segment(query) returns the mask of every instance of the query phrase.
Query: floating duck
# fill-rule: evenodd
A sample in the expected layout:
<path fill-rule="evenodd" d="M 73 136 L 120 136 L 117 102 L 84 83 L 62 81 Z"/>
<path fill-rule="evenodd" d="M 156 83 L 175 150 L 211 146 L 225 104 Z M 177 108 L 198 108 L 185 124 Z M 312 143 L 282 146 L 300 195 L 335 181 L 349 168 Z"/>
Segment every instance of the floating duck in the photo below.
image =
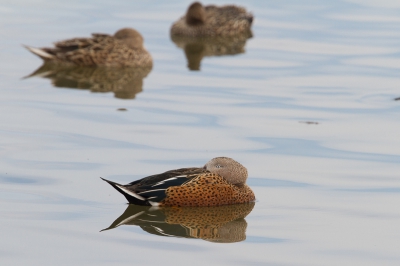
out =
<path fill-rule="evenodd" d="M 129 203 L 140 205 L 155 206 L 214 206 L 236 204 L 255 201 L 255 197 L 254 193 L 246 183 L 248 175 L 245 167 L 231 158 L 223 157 L 217 157 L 207 162 L 203 168 L 184 168 L 168 171 L 160 174 L 149 176 L 125 185 L 123 185 L 101 178 L 125 196 Z"/>
<path fill-rule="evenodd" d="M 113 36 L 106 34 L 92 34 L 92 38 L 77 38 L 56 42 L 54 48 L 36 48 L 24 46 L 30 51 L 44 60 L 44 61 L 59 64 L 68 64 L 80 66 L 101 66 L 124 67 L 147 67 L 152 65 L 152 58 L 148 51 L 144 48 L 142 35 L 134 29 L 130 28 L 124 28 L 117 31 Z"/>
<path fill-rule="evenodd" d="M 248 31 L 249 31 L 253 21 L 253 15 L 247 12 L 245 8 L 232 5 L 228 5 L 219 7 L 212 5 L 204 6 L 198 2 L 194 2 L 189 7 L 185 16 L 184 16 L 174 23 L 171 28 L 171 35 L 186 36 L 198 37 L 201 36 L 230 36 Z"/>

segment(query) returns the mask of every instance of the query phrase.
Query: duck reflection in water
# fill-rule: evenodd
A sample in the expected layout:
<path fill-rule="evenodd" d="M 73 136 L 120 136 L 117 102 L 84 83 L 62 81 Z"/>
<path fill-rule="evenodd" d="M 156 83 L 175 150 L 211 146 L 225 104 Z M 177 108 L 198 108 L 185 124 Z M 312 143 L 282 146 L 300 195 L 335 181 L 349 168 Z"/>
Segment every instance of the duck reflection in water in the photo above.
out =
<path fill-rule="evenodd" d="M 252 37 L 251 30 L 247 32 L 243 33 L 233 36 L 224 37 L 220 36 L 214 37 L 193 37 L 175 36 L 171 36 L 171 40 L 180 48 L 183 49 L 187 60 L 188 68 L 193 71 L 197 71 L 200 70 L 201 62 L 204 57 L 220 56 L 229 55 L 235 55 L 245 53 L 245 49 L 244 49 L 247 39 Z"/>
<path fill-rule="evenodd" d="M 44 63 L 41 67 L 26 78 L 36 76 L 50 79 L 52 84 L 56 87 L 76 89 L 89 90 L 92 92 L 114 92 L 115 98 L 128 99 L 134 99 L 136 95 L 143 91 L 143 80 L 151 71 L 152 67 L 125 67 L 119 68 L 100 66 L 96 67 L 86 66 L 81 66 L 65 65 L 49 63 Z"/>
<path fill-rule="evenodd" d="M 192 238 L 196 238 L 219 243 L 232 243 L 246 240 L 246 233 L 247 223 L 244 218 L 251 212 L 255 204 L 254 201 L 250 203 L 209 207 L 152 207 L 129 204 L 124 213 L 119 217 L 107 228 L 102 230 L 103 231 L 115 228 L 122 225 L 135 225 L 139 226 L 145 231 L 151 234 L 162 236 Z"/>

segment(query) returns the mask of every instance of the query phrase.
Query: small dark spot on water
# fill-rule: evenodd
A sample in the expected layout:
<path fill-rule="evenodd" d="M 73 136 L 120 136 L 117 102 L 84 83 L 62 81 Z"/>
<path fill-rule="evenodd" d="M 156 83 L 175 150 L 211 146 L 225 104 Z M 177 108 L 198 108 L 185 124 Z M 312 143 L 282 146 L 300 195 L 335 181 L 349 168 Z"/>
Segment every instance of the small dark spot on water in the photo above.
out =
<path fill-rule="evenodd" d="M 393 100 L 397 101 L 400 101 L 400 97 L 398 97 Z"/>
<path fill-rule="evenodd" d="M 118 108 L 117 111 L 127 111 L 127 109 L 125 108 Z"/>
<path fill-rule="evenodd" d="M 299 121 L 299 123 L 302 123 L 311 125 L 315 125 L 319 124 L 319 122 L 307 121 Z"/>

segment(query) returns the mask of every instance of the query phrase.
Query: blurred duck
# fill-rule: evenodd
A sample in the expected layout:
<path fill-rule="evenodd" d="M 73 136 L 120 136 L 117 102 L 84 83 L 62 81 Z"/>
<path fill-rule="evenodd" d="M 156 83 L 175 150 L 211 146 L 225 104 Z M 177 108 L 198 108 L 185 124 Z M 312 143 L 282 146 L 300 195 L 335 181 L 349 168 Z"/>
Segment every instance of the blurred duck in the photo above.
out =
<path fill-rule="evenodd" d="M 36 48 L 24 46 L 30 51 L 41 58 L 47 63 L 66 64 L 81 66 L 89 66 L 136 67 L 147 67 L 152 66 L 152 58 L 148 51 L 144 48 L 142 35 L 134 29 L 130 28 L 124 28 L 117 31 L 113 36 L 106 34 L 92 34 L 92 38 L 77 38 L 56 42 L 54 48 Z"/>
<path fill-rule="evenodd" d="M 223 157 L 217 157 L 206 163 L 204 167 L 200 168 L 184 168 L 168 171 L 160 174 L 149 176 L 125 185 L 121 185 L 111 181 L 103 179 L 125 196 L 129 203 L 140 205 L 155 206 L 214 206 L 236 204 L 255 201 L 255 197 L 254 193 L 246 183 L 248 175 L 245 167 L 231 158 Z"/>
<path fill-rule="evenodd" d="M 171 35 L 199 37 L 200 36 L 230 36 L 248 31 L 249 31 L 253 20 L 253 15 L 247 12 L 245 8 L 232 5 L 228 5 L 219 7 L 212 5 L 204 6 L 198 2 L 194 2 L 189 7 L 185 15 L 173 24 L 171 28 Z"/>

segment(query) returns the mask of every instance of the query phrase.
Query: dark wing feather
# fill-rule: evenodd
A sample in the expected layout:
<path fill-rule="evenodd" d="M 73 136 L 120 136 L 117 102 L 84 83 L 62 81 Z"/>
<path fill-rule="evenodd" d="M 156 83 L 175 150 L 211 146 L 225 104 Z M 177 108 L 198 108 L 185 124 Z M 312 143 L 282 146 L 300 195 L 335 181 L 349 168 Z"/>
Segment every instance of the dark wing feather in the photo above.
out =
<path fill-rule="evenodd" d="M 47 52 L 54 52 L 52 53 L 59 52 L 64 53 L 80 49 L 89 47 L 101 42 L 108 38 L 113 38 L 109 35 L 105 34 L 93 34 L 93 38 L 74 38 L 61 41 L 54 43 L 55 48 L 45 48 Z"/>
<path fill-rule="evenodd" d="M 162 181 L 175 177 L 183 175 L 194 175 L 208 172 L 208 171 L 202 168 L 181 168 L 179 169 L 171 170 L 163 173 L 149 176 L 132 182 L 124 186 L 128 187 L 132 186 L 132 188 L 139 188 L 143 187 L 144 188 L 148 186 L 151 186 Z"/>
<path fill-rule="evenodd" d="M 131 195 L 127 193 L 120 188 L 122 186 L 123 188 L 123 186 L 119 184 L 114 182 L 100 177 L 100 178 L 108 183 L 113 187 L 119 192 L 124 195 L 126 199 L 127 199 L 129 203 L 140 205 L 150 206 L 150 204 L 148 201 L 144 201 L 139 199 L 138 198 Z"/>
<path fill-rule="evenodd" d="M 178 169 L 169 171 L 160 174 L 149 176 L 139 180 L 137 180 L 126 185 L 122 185 L 102 178 L 103 180 L 107 182 L 111 185 L 122 194 L 123 194 L 130 203 L 149 206 L 161 201 L 166 197 L 165 191 L 170 187 L 175 186 L 180 186 L 198 176 L 199 174 L 208 173 L 208 171 L 203 168 L 182 168 Z"/>
<path fill-rule="evenodd" d="M 153 184 L 145 185 L 136 188 L 135 191 L 137 194 L 145 198 L 154 202 L 159 202 L 163 200 L 166 196 L 165 192 L 169 187 L 174 186 L 179 186 L 187 182 L 193 178 L 195 176 L 185 175 L 179 175 L 181 176 L 168 178 Z"/>
<path fill-rule="evenodd" d="M 166 196 L 165 192 L 169 187 L 174 186 L 180 186 L 189 181 L 200 174 L 208 172 L 208 171 L 202 168 L 183 168 L 169 171 L 160 174 L 149 176 L 139 180 L 135 181 L 124 186 L 124 187 L 133 192 L 145 198 L 150 201 L 155 202 L 159 202 L 163 200 Z"/>

